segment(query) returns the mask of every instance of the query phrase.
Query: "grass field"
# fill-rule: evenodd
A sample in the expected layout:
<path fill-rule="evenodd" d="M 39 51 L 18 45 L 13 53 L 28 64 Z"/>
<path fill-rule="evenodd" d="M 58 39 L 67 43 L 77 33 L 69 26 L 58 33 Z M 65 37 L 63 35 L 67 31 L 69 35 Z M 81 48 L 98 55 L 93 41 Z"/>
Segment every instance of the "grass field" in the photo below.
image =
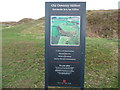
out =
<path fill-rule="evenodd" d="M 44 87 L 44 70 L 45 72 L 44 63 L 44 25 L 43 20 L 36 20 L 30 22 L 10 27 L 3 27 L 2 34 L 3 34 L 2 39 L 3 37 L 3 57 L 2 55 L 3 63 L 3 70 L 2 74 L 3 84 L 2 82 L 3 88 L 13 87 L 22 88 L 40 88 Z M 118 86 L 118 61 L 117 57 L 118 53 L 117 48 L 118 50 L 118 43 L 113 41 L 101 38 L 91 38 L 87 37 L 86 40 L 86 51 L 85 70 L 85 88 L 117 88 Z"/>

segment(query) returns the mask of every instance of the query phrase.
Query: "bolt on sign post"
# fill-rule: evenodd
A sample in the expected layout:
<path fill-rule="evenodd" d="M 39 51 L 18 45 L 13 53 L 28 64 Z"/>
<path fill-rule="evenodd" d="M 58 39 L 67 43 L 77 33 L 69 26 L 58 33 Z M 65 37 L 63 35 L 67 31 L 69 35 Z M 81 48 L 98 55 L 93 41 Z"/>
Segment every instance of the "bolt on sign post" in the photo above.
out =
<path fill-rule="evenodd" d="M 84 88 L 84 67 L 85 49 L 85 38 L 86 12 L 86 2 L 46 2 L 45 5 L 45 88 L 52 87 L 77 87 Z"/>

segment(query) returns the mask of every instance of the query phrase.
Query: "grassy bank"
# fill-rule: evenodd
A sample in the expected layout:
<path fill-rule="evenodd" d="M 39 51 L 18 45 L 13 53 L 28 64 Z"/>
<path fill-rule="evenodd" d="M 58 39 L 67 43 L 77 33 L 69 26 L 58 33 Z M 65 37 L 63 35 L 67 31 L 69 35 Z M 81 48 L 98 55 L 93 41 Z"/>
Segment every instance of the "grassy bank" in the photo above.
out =
<path fill-rule="evenodd" d="M 44 87 L 44 70 L 45 72 L 44 63 L 44 24 L 42 20 L 35 20 L 37 21 L 32 21 L 27 23 L 19 24 L 15 26 L 8 27 L 4 27 L 2 31 L 3 37 L 3 76 L 2 74 L 3 82 L 3 88 L 9 87 L 32 88 L 39 88 Z M 85 87 L 88 88 L 113 88 L 118 87 L 118 65 L 117 57 L 118 53 L 117 51 L 118 47 L 117 42 L 113 42 L 113 41 L 101 38 L 88 38 L 90 37 L 86 38 L 86 53 L 85 72 Z"/>

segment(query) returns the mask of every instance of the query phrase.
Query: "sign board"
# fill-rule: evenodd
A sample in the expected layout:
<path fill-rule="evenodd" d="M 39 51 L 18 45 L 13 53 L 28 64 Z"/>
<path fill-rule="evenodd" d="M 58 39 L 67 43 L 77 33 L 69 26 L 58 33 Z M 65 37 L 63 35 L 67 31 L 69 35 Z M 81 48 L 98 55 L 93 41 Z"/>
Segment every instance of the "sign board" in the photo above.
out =
<path fill-rule="evenodd" d="M 48 86 L 67 87 L 79 87 L 83 88 L 84 86 L 84 65 L 85 47 L 85 33 L 86 9 L 86 3 L 84 2 L 46 2 L 45 5 L 45 48 L 45 83 L 46 89 Z"/>

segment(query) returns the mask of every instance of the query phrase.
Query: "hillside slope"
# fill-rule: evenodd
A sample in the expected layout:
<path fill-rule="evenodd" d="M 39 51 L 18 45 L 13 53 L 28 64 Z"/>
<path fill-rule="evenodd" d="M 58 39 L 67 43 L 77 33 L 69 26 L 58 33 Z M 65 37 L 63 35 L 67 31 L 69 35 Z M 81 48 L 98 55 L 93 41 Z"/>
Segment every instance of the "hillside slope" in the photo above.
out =
<path fill-rule="evenodd" d="M 2 46 L 2 84 L 3 88 L 43 88 L 44 86 L 44 75 L 45 71 L 44 60 L 44 52 L 45 46 L 44 42 L 44 37 L 45 21 L 44 23 L 45 18 L 40 18 L 42 19 L 34 20 L 28 20 L 24 19 L 20 22 L 23 22 L 15 25 L 13 25 L 3 26 L 2 35 L 2 41 L 3 39 Z M 108 25 L 108 28 L 109 27 L 108 23 L 105 24 L 101 22 L 98 21 L 103 19 L 104 18 L 96 20 L 96 16 L 95 18 L 90 20 L 88 19 L 94 17 L 90 14 L 94 12 L 90 11 L 86 13 L 91 15 L 87 15 L 87 20 L 89 20 L 89 22 L 87 21 L 87 32 L 87 36 L 90 36 L 86 38 L 86 49 L 85 70 L 85 88 L 118 88 L 118 42 L 113 42 L 112 40 L 108 40 L 105 38 L 95 38 L 98 37 L 103 37 L 112 38 L 112 33 L 108 33 L 109 29 L 105 32 L 106 29 L 102 30 L 99 25 L 100 22 L 103 29 L 103 25 Z M 115 25 L 111 26 L 116 30 L 117 28 L 115 27 L 116 23 L 115 21 Z M 114 21 L 115 18 L 110 19 Z M 103 34 L 105 33 L 108 35 L 107 36 Z M 97 13 L 96 10 L 95 13 Z M 98 16 L 95 14 L 94 14 L 94 15 Z"/>
<path fill-rule="evenodd" d="M 86 32 L 87 36 L 92 37 L 96 37 L 111 38 L 118 38 L 118 10 L 95 10 L 91 11 L 89 10 L 87 11 L 86 20 L 86 26 L 87 30 L 86 28 L 87 34 Z"/>
<path fill-rule="evenodd" d="M 118 10 L 88 10 L 86 13 L 86 33 L 87 37 L 99 37 L 112 39 L 112 38 L 116 39 L 114 38 L 118 38 Z M 21 30 L 24 26 L 27 28 L 21 33 L 25 34 L 34 33 L 32 34 L 37 34 L 42 32 L 43 34 L 44 30 L 45 18 L 41 18 L 37 20 L 29 19 L 30 18 L 25 18 L 23 19 L 18 22 L 3 22 L 3 27 L 5 26 L 9 27 L 10 26 L 14 26 L 20 24 L 24 24 L 22 27 L 21 25 Z"/>

